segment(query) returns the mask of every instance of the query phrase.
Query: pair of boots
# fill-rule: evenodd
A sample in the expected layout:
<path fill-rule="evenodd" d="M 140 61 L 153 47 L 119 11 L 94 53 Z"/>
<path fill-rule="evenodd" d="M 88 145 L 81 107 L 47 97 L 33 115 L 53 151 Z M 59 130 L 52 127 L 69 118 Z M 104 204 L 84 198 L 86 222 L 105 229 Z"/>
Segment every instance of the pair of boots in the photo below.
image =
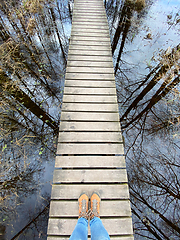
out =
<path fill-rule="evenodd" d="M 88 219 L 92 220 L 95 217 L 99 217 L 100 219 L 100 197 L 98 193 L 94 192 L 91 196 L 90 201 L 90 208 L 89 205 L 89 198 L 87 194 L 86 193 L 82 193 L 79 198 L 78 203 L 79 201 L 79 218 L 83 217 L 84 218 L 88 220 Z"/>

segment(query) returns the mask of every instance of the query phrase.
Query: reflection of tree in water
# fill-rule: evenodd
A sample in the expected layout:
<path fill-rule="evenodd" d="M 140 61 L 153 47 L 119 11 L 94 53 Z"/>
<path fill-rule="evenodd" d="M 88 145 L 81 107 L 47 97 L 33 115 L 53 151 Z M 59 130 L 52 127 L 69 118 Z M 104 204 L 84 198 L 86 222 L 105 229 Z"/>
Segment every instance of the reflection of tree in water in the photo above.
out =
<path fill-rule="evenodd" d="M 161 52 L 158 63 L 155 61 L 148 65 L 149 73 L 145 74 L 147 69 L 138 73 L 139 69 L 142 69 L 143 63 L 136 61 L 128 63 L 125 53 L 122 58 L 122 53 L 125 46 L 127 51 L 134 51 L 130 44 L 134 39 L 134 34 L 138 34 L 138 25 L 135 24 L 134 20 L 141 19 L 140 24 L 142 24 L 148 8 L 147 1 L 144 9 L 139 13 L 135 8 L 134 1 L 121 1 L 119 5 L 114 0 L 106 2 L 106 5 L 110 27 L 112 46 L 114 57 L 118 60 L 114 63 L 118 90 L 118 99 L 121 111 L 120 116 L 125 143 L 126 159 L 128 170 L 131 198 L 135 235 L 135 239 L 179 239 L 180 235 L 180 223 L 179 218 L 180 206 L 179 183 L 180 179 L 179 164 L 180 149 L 179 144 L 179 74 L 179 44 Z M 137 53 L 137 58 L 142 54 L 143 44 Z M 152 40 L 146 31 L 147 39 Z M 169 25 L 167 27 L 166 35 L 169 30 Z M 142 65 L 140 68 L 137 64 Z M 118 64 L 121 60 L 121 65 Z"/>
<path fill-rule="evenodd" d="M 136 33 L 138 29 L 135 25 L 135 19 L 133 19 L 134 13 L 135 11 L 138 12 L 137 18 L 138 20 L 142 17 L 144 17 L 143 13 L 145 13 L 143 11 L 146 5 L 145 0 L 138 0 L 134 1 L 130 0 L 127 0 L 118 2 L 114 1 L 109 1 L 106 5 L 106 9 L 108 17 L 109 22 L 111 26 L 110 30 L 112 35 L 113 29 L 115 29 L 115 33 L 113 34 L 112 43 L 112 53 L 113 55 L 118 48 L 119 50 L 117 57 L 115 67 L 115 73 L 116 75 L 119 65 L 119 64 L 124 47 L 127 36 L 130 34 L 132 35 L 131 40 L 132 42 L 134 35 Z M 110 10 L 114 7 L 114 11 Z M 119 44 L 119 42 L 121 38 L 121 42 Z M 131 28 L 132 25 L 132 30 Z M 133 36 L 132 34 L 133 31 Z"/>
<path fill-rule="evenodd" d="M 13 227 L 19 217 L 20 220 L 25 219 L 24 223 L 29 222 L 41 211 L 40 207 L 43 203 L 42 198 L 42 193 L 47 191 L 44 188 L 43 176 L 45 169 L 45 162 L 51 159 L 53 160 L 56 149 L 56 142 L 59 118 L 60 118 L 60 106 L 62 98 L 65 70 L 68 46 L 69 30 L 71 22 L 69 10 L 73 4 L 67 2 L 55 1 L 19 1 L 9 0 L 0 3 L 0 61 L 1 65 L 0 74 L 0 89 L 1 93 L 0 116 L 1 171 L 1 199 L 0 206 L 2 210 L 1 228 L 3 233 L 5 226 L 9 237 L 13 236 L 17 231 L 17 225 L 14 230 Z M 30 214 L 28 219 L 23 211 L 23 203 L 32 198 L 39 194 L 40 196 L 35 211 L 35 216 Z M 44 206 L 48 205 L 49 196 L 46 196 L 46 202 Z M 46 221 L 43 226 L 47 226 L 47 218 Z M 35 222 L 38 223 L 38 217 Z M 32 239 L 31 233 L 29 238 Z"/>
<path fill-rule="evenodd" d="M 31 207 L 23 213 L 23 202 L 35 195 L 43 186 L 41 181 L 45 159 L 51 159 L 56 149 L 54 143 L 60 112 L 59 106 L 62 98 L 64 71 L 66 63 L 68 44 L 68 35 L 67 30 L 71 24 L 72 8 L 72 2 L 50 1 L 11 1 L 0 3 L 0 50 L 1 76 L 0 80 L 1 100 L 0 110 L 1 140 L 1 193 L 1 206 L 4 217 L 1 222 L 0 232 L 6 231 L 12 222 L 8 219 L 9 213 L 16 217 L 20 211 L 25 219 L 24 225 L 25 229 L 13 229 L 12 237 L 18 235 L 20 239 L 44 238 L 41 232 L 47 224 L 47 220 L 43 217 L 46 212 L 49 196 L 43 196 L 45 200 L 40 202 L 41 208 L 38 204 L 32 213 Z M 136 78 L 137 67 L 122 60 L 126 39 L 129 45 L 138 33 L 138 26 L 142 23 L 147 12 L 148 6 L 153 1 L 147 1 L 144 8 L 144 1 L 119 1 L 111 0 L 106 2 L 106 7 L 110 28 L 114 57 L 116 59 L 117 82 L 120 86 L 118 99 L 121 110 L 121 120 L 124 131 L 125 146 L 129 177 L 133 215 L 135 226 L 135 236 L 142 238 L 161 239 L 179 239 L 179 147 L 178 143 L 179 105 L 179 92 L 176 87 L 179 82 L 179 67 L 178 63 L 179 55 L 179 50 L 178 46 L 163 54 L 158 64 L 151 66 L 149 74 L 142 73 L 140 78 Z"/>

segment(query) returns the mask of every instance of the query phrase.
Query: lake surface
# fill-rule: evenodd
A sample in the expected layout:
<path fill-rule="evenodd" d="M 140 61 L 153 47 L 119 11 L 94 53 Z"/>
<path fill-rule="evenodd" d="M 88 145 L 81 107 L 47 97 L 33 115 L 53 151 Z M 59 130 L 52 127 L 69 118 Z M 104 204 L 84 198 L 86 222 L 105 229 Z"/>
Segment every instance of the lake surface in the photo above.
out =
<path fill-rule="evenodd" d="M 179 44 L 180 36 L 180 1 L 160 1 L 146 0 L 128 1 L 106 1 L 106 9 L 109 25 L 111 42 L 114 47 L 113 61 L 116 74 L 116 82 L 120 116 L 124 116 L 126 111 L 142 92 L 151 80 L 156 77 L 154 87 L 150 88 L 142 98 L 121 121 L 124 139 L 127 168 L 129 177 L 135 234 L 135 239 L 146 239 L 150 237 L 157 239 L 154 231 L 163 239 L 179 239 L 178 231 L 173 229 L 174 225 L 179 226 L 179 192 L 178 188 L 180 174 L 179 167 L 179 84 L 160 100 L 156 102 L 157 98 L 152 98 L 165 81 L 166 84 L 158 96 L 163 95 L 163 90 L 178 76 L 179 66 L 178 49 L 172 51 Z M 46 239 L 49 205 L 55 158 L 57 138 L 57 131 L 48 125 L 48 120 L 42 121 L 43 116 L 38 116 L 33 113 L 31 108 L 26 110 L 23 102 L 17 104 L 12 101 L 10 95 L 4 95 L 1 111 L 2 118 L 7 111 L 6 124 L 1 120 L 1 198 L 0 239 Z M 69 11 L 73 9 L 73 2 L 57 1 L 35 6 L 28 5 L 27 1 L 21 5 L 15 1 L 11 6 L 11 20 L 6 16 L 5 7 L 1 7 L 1 28 L 3 35 L 0 42 L 4 48 L 3 44 L 8 42 L 8 46 L 20 52 L 26 64 L 24 68 L 19 67 L 17 58 L 15 65 L 3 52 L 1 60 L 2 69 L 25 93 L 31 95 L 31 99 L 53 119 L 52 124 L 59 122 L 64 82 L 65 69 L 71 26 L 71 15 Z M 169 58 L 170 53 L 174 62 L 168 60 L 167 68 L 159 76 L 157 73 Z M 151 102 L 156 104 L 148 108 L 140 118 L 135 119 Z M 40 61 L 40 66 L 36 63 L 31 54 L 27 56 L 25 51 L 32 51 L 35 56 L 36 61 Z M 157 210 L 165 217 L 169 219 L 173 225 L 161 218 Z M 36 80 L 36 74 L 41 74 L 43 83 Z M 29 44 L 22 44 L 22 49 L 18 48 L 21 41 L 25 41 Z M 16 83 L 18 76 L 17 72 L 20 72 L 20 84 Z M 28 63 L 33 68 L 34 73 L 27 67 Z M 35 27 L 34 19 L 38 22 L 39 28 Z M 23 26 L 26 26 L 27 36 L 23 31 Z M 9 35 L 6 39 L 3 27 Z M 115 46 L 115 32 L 117 36 L 117 43 Z M 54 15 L 56 28 L 52 21 Z M 30 17 L 29 25 L 25 25 Z M 38 48 L 39 56 L 35 55 Z M 10 65 L 15 66 L 12 71 Z M 13 48 L 15 42 L 19 43 Z M 12 9 L 20 10 L 13 12 Z M 153 71 L 157 66 L 157 70 Z"/>

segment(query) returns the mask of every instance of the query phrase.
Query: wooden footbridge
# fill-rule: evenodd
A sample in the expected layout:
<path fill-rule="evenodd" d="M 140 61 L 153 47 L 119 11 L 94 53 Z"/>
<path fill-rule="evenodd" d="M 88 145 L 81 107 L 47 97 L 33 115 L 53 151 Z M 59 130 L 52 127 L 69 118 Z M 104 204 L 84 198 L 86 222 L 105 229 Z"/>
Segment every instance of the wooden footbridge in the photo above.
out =
<path fill-rule="evenodd" d="M 123 147 L 123 143 L 120 126 L 116 90 L 108 25 L 105 11 L 102 0 L 75 0 L 73 14 L 73 20 L 68 59 L 63 100 L 56 160 L 52 189 L 48 228 L 48 240 L 65 240 L 69 238 L 77 222 L 78 214 L 78 198 L 82 191 L 87 191 L 90 196 L 93 191 L 98 191 L 101 196 L 101 219 L 111 238 L 115 240 L 134 240 L 133 235 L 131 213 L 129 198 L 129 193 Z"/>

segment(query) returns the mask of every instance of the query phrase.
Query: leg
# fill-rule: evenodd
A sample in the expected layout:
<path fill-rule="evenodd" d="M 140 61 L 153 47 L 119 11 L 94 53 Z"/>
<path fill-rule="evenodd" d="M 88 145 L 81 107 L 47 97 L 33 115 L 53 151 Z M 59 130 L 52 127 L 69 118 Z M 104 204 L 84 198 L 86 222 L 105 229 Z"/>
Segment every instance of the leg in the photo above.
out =
<path fill-rule="evenodd" d="M 110 240 L 109 234 L 107 232 L 103 225 L 101 220 L 100 219 L 100 200 L 101 202 L 100 195 L 98 193 L 94 192 L 91 197 L 91 207 L 90 222 L 91 236 L 91 240 Z"/>
<path fill-rule="evenodd" d="M 74 230 L 69 240 L 87 240 L 88 232 L 88 220 L 82 217 L 80 218 L 79 218 Z"/>
<path fill-rule="evenodd" d="M 91 240 L 110 240 L 110 238 L 108 233 L 104 227 L 100 218 L 98 217 L 94 217 L 90 222 L 91 236 Z"/>
<path fill-rule="evenodd" d="M 79 204 L 79 218 L 74 230 L 70 238 L 70 240 L 87 240 L 88 232 L 88 201 L 89 199 L 86 193 L 82 193 L 79 198 L 78 200 Z"/>

